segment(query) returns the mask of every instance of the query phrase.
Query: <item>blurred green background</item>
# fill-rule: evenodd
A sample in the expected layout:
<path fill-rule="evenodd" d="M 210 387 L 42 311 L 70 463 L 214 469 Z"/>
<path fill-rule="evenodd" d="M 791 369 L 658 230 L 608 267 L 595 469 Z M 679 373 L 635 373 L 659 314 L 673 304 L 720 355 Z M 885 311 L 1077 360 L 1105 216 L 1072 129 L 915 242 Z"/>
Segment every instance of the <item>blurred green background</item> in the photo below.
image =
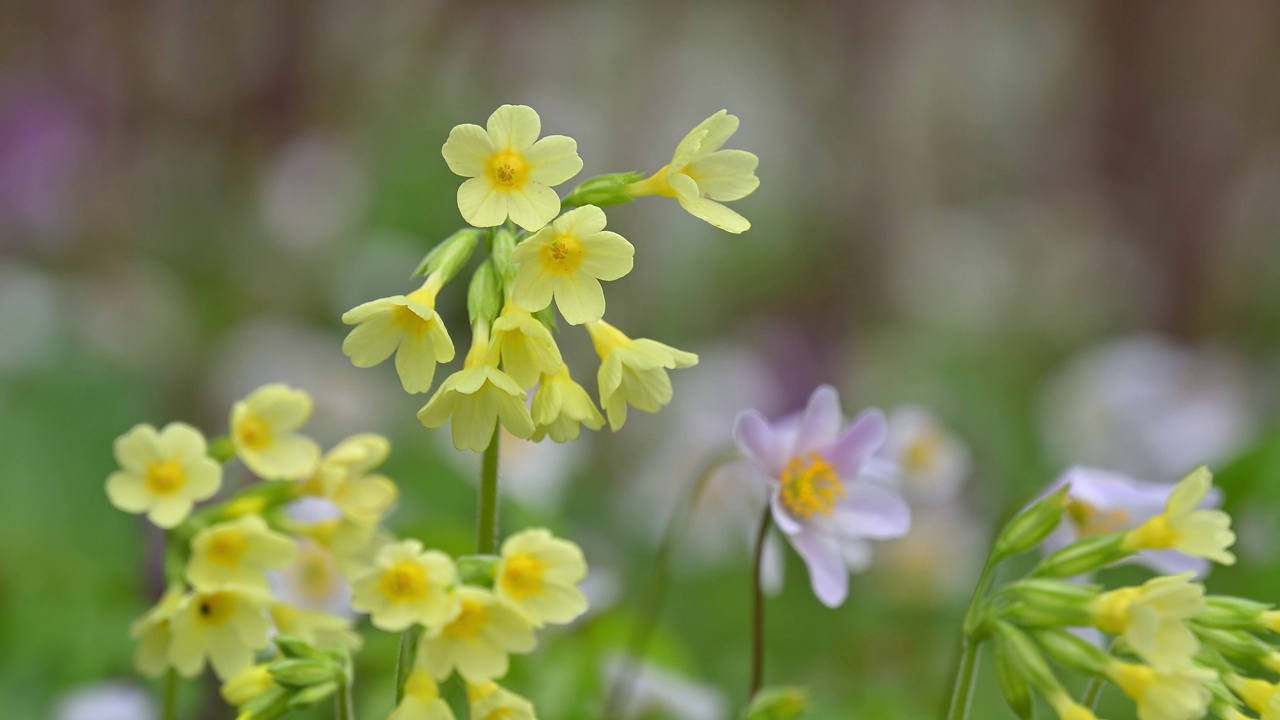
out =
<path fill-rule="evenodd" d="M 461 224 L 440 146 L 455 123 L 481 122 L 503 102 L 533 105 L 547 131 L 577 138 L 584 174 L 660 168 L 688 129 L 723 107 L 743 120 L 730 145 L 759 154 L 761 189 L 734 206 L 754 223 L 744 236 L 726 235 L 656 198 L 610 210 L 610 225 L 638 248 L 634 273 L 608 286 L 609 319 L 624 330 L 701 353 L 701 366 L 673 374 L 677 399 L 658 417 L 634 413 L 622 434 L 599 433 L 570 448 L 508 447 L 503 529 L 543 523 L 585 546 L 598 613 L 570 629 L 544 635 L 537 655 L 515 660 L 510 682 L 551 720 L 597 717 L 607 664 L 647 588 L 659 533 L 704 459 L 722 448 L 738 410 L 793 411 L 821 381 L 840 387 L 849 414 L 865 404 L 929 406 L 971 450 L 971 473 L 961 495 L 917 510 L 917 532 L 880 550 L 843 608 L 828 611 L 813 598 L 802 563 L 788 557 L 785 590 L 768 605 L 768 682 L 810 686 L 819 718 L 934 716 L 947 693 L 958 619 L 993 521 L 1078 461 L 1170 482 L 1201 461 L 1218 470 L 1241 531 L 1241 565 L 1211 577 L 1211 590 L 1280 599 L 1280 559 L 1274 551 L 1280 480 L 1276 426 L 1280 379 L 1280 6 L 1265 3 L 1097 2 L 446 2 L 411 0 L 253 2 L 10 0 L 0 10 L 0 700 L 4 717 L 47 717 L 75 689 L 112 679 L 134 683 L 128 625 L 159 594 L 159 533 L 105 502 L 113 439 L 137 422 L 185 421 L 221 435 L 231 402 L 268 380 L 307 388 L 318 400 L 311 430 L 326 445 L 356 431 L 386 432 L 395 447 L 387 470 L 404 492 L 391 528 L 454 552 L 470 549 L 474 464 L 412 416 L 426 397 L 405 397 L 389 365 L 359 371 L 341 353 L 341 312 L 365 300 L 406 291 L 418 258 Z M 665 672 L 698 685 L 644 718 L 725 720 L 747 692 L 750 571 L 739 487 L 731 475 L 700 505 L 677 567 L 652 658 Z M 369 628 L 357 693 L 362 717 L 386 716 L 395 638 Z M 188 718 L 229 718 L 211 684 L 184 688 Z M 585 334 L 569 328 L 560 339 L 579 379 L 595 370 Z M 449 288 L 440 306 L 458 343 L 466 342 L 462 288 Z M 976 717 L 1004 717 L 989 671 L 979 694 Z M 1109 697 L 1106 717 L 1131 717 L 1131 709 Z"/>

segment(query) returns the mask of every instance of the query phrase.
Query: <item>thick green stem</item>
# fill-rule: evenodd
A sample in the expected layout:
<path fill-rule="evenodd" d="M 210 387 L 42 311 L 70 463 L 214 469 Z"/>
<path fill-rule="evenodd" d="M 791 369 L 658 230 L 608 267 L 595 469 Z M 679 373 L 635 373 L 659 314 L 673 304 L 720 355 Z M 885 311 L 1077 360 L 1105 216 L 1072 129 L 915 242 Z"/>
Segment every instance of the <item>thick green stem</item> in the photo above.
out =
<path fill-rule="evenodd" d="M 335 716 L 336 720 L 355 720 L 355 715 L 353 701 L 353 696 L 351 692 L 351 683 L 349 680 L 339 685 L 335 695 Z"/>
<path fill-rule="evenodd" d="M 752 661 L 752 672 L 750 689 L 747 700 L 748 704 L 754 700 L 763 683 L 764 661 L 764 601 L 762 585 L 762 574 L 764 547 L 772 519 L 772 509 L 769 503 L 766 503 L 761 519 L 755 545 L 753 572 Z"/>
<path fill-rule="evenodd" d="M 415 624 L 406 629 L 401 635 L 399 645 L 396 667 L 395 690 L 394 694 L 395 706 L 398 706 L 403 698 L 405 685 L 414 665 L 418 643 L 423 628 Z"/>
<path fill-rule="evenodd" d="M 179 677 L 175 669 L 170 668 L 166 674 L 163 701 L 163 720 L 177 720 L 177 694 L 179 682 Z"/>
<path fill-rule="evenodd" d="M 1082 700 L 1084 706 L 1092 711 L 1096 710 L 1099 701 L 1106 682 L 1104 678 L 1100 677 L 1095 677 L 1088 686 Z"/>
<path fill-rule="evenodd" d="M 978 668 L 979 651 L 983 633 L 981 608 L 995 576 L 995 570 L 999 561 L 994 554 L 988 556 L 966 612 L 962 633 L 960 658 L 953 686 L 953 691 L 945 720 L 967 720 Z"/>
<path fill-rule="evenodd" d="M 498 470 L 500 431 L 501 425 L 496 423 L 491 441 L 483 454 L 481 480 L 479 491 L 479 513 L 477 527 L 477 553 L 482 555 L 495 553 L 497 544 L 498 486 Z"/>

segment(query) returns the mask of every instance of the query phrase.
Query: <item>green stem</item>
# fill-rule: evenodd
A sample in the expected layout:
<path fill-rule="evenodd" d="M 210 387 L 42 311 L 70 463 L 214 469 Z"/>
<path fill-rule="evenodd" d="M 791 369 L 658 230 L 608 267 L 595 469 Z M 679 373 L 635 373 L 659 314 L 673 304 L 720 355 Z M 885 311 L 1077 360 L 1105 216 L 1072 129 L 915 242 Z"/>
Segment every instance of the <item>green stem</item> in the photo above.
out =
<path fill-rule="evenodd" d="M 394 696 L 395 700 L 395 706 L 398 706 L 403 698 L 405 685 L 414 665 L 418 643 L 423 628 L 416 624 L 411 626 L 402 633 L 400 639 L 396 665 L 395 688 Z"/>
<path fill-rule="evenodd" d="M 1091 711 L 1095 711 L 1105 685 L 1105 679 L 1101 677 L 1095 677 L 1088 686 L 1082 700 L 1082 704 Z"/>
<path fill-rule="evenodd" d="M 477 526 L 477 554 L 495 554 L 497 543 L 498 487 L 498 469 L 500 434 L 501 423 L 495 423 L 494 432 L 490 442 L 483 455 L 482 463 L 481 482 L 479 492 L 479 514 Z"/>
<path fill-rule="evenodd" d="M 961 652 L 946 720 L 967 720 L 974 686 L 976 681 L 979 653 L 983 630 L 981 608 L 995 576 L 995 570 L 999 561 L 993 553 L 987 558 L 966 612 L 962 631 Z"/>
<path fill-rule="evenodd" d="M 175 669 L 170 668 L 166 675 L 163 702 L 163 720 L 177 720 L 177 694 L 179 682 L 179 677 Z"/>
<path fill-rule="evenodd" d="M 752 626 L 753 630 L 752 659 L 752 672 L 750 689 L 747 701 L 749 705 L 754 700 L 763 683 L 764 661 L 764 601 L 762 583 L 763 554 L 766 540 L 772 519 L 771 505 L 766 503 L 762 516 L 755 544 L 753 574 L 753 609 Z"/>
<path fill-rule="evenodd" d="M 336 720 L 355 720 L 355 715 L 353 701 L 353 696 L 351 692 L 351 680 L 339 684 L 335 697 L 335 714 Z"/>

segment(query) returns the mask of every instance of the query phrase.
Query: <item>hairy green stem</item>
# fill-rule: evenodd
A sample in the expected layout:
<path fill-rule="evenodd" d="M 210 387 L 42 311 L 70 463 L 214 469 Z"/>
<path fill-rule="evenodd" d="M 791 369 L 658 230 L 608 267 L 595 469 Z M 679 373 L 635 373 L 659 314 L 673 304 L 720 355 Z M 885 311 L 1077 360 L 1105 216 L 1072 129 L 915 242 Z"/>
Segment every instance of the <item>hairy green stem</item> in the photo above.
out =
<path fill-rule="evenodd" d="M 754 549 L 753 582 L 752 651 L 752 672 L 750 689 L 747 700 L 748 705 L 754 700 L 763 684 L 764 662 L 764 601 L 762 585 L 762 574 L 764 547 L 772 519 L 772 509 L 770 504 L 766 503 L 761 519 Z"/>
<path fill-rule="evenodd" d="M 351 680 L 339 684 L 335 696 L 335 714 L 336 720 L 355 720 L 355 716 L 353 700 L 353 696 L 351 692 Z"/>
<path fill-rule="evenodd" d="M 423 628 L 416 624 L 411 626 L 402 633 L 400 639 L 397 658 L 394 694 L 395 704 L 397 707 L 403 698 L 405 685 L 414 665 L 418 643 Z"/>
<path fill-rule="evenodd" d="M 177 694 L 179 682 L 179 676 L 174 668 L 169 668 L 166 674 L 163 701 L 163 716 L 164 720 L 177 720 Z"/>
<path fill-rule="evenodd" d="M 946 720 L 967 720 L 977 674 L 980 645 L 982 640 L 981 608 L 995 576 L 995 569 L 999 562 L 993 552 L 987 559 L 974 591 L 965 616 L 962 632 L 961 650 Z"/>
<path fill-rule="evenodd" d="M 482 555 L 495 553 L 497 544 L 498 486 L 498 469 L 500 434 L 501 423 L 495 423 L 494 432 L 490 442 L 483 455 L 480 487 L 479 492 L 479 514 L 477 526 L 477 553 Z"/>
<path fill-rule="evenodd" d="M 1105 679 L 1101 677 L 1095 677 L 1087 687 L 1082 700 L 1082 705 L 1092 711 L 1096 710 L 1097 706 L 1102 694 L 1105 684 Z"/>

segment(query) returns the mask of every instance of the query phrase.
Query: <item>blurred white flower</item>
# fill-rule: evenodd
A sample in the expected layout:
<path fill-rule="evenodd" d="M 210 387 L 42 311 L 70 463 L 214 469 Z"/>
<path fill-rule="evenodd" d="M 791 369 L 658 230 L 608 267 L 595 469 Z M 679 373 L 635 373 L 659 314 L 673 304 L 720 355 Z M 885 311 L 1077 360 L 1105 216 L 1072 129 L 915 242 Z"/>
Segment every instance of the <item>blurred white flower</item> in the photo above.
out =
<path fill-rule="evenodd" d="M 52 713 L 53 720 L 155 720 L 159 718 L 158 708 L 148 692 L 137 686 L 124 682 L 107 682 L 74 688 L 57 700 Z"/>
<path fill-rule="evenodd" d="M 970 593 L 979 573 L 988 538 L 988 531 L 984 524 L 953 502 L 924 508 L 914 508 L 913 526 L 911 532 L 900 538 L 885 541 L 878 547 L 873 570 L 878 577 L 874 585 L 898 603 L 918 607 L 939 607 L 952 606 Z"/>
<path fill-rule="evenodd" d="M 340 139 L 316 134 L 300 136 L 284 147 L 270 165 L 261 187 L 261 203 L 263 218 L 272 238 L 284 246 L 297 251 L 322 251 L 332 246 L 356 225 L 368 205 L 369 187 L 368 180 L 351 148 Z"/>
<path fill-rule="evenodd" d="M 602 669 L 606 686 L 612 686 L 622 673 L 635 673 L 625 703 L 620 709 L 620 717 L 626 720 L 647 718 L 654 714 L 674 720 L 726 720 L 729 716 L 729 704 L 723 693 L 711 686 L 680 676 L 648 663 L 635 664 L 620 653 L 607 658 Z"/>
<path fill-rule="evenodd" d="M 931 410 L 921 407 L 899 407 L 888 412 L 888 438 L 878 457 L 897 466 L 902 491 L 912 505 L 941 503 L 953 499 L 967 481 L 970 470 L 970 455 L 968 447 L 944 426 Z"/>
<path fill-rule="evenodd" d="M 281 570 L 268 573 L 268 580 L 272 593 L 279 601 L 299 609 L 325 612 L 339 617 L 354 618 L 355 614 L 350 605 L 351 589 L 332 553 L 319 545 L 307 540 L 300 540 L 298 544 L 299 551 L 295 562 Z"/>

